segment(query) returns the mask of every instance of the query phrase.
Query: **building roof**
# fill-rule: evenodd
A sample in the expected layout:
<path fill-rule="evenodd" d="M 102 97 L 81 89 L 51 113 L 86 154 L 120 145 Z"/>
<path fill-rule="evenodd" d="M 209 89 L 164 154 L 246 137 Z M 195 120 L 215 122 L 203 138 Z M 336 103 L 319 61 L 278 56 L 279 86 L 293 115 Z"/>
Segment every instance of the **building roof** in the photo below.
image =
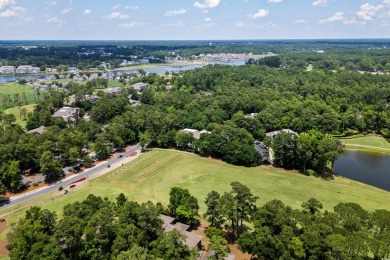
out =
<path fill-rule="evenodd" d="M 45 130 L 46 132 L 46 127 L 44 126 L 40 126 L 39 128 L 33 129 L 27 132 L 27 133 L 37 135 L 42 134 Z"/>
<path fill-rule="evenodd" d="M 180 131 L 187 133 L 191 133 L 195 139 L 200 139 L 200 132 L 198 131 L 199 130 L 186 128 Z"/>
<path fill-rule="evenodd" d="M 147 83 L 140 82 L 138 83 L 132 84 L 131 87 L 132 87 L 136 90 L 140 90 L 146 88 L 150 87 L 149 86 L 149 84 Z"/>
<path fill-rule="evenodd" d="M 103 92 L 110 94 L 120 94 L 122 90 L 120 87 L 116 87 L 112 88 L 108 88 L 103 90 Z"/>
<path fill-rule="evenodd" d="M 283 130 L 279 130 L 266 133 L 266 136 L 270 137 L 274 137 L 282 132 L 291 133 L 295 135 L 298 135 L 298 133 L 290 129 L 281 129 Z"/>
<path fill-rule="evenodd" d="M 203 237 L 193 233 L 187 231 L 190 227 L 189 225 L 181 223 L 182 222 L 176 222 L 176 219 L 172 217 L 166 215 L 160 214 L 160 218 L 164 221 L 162 228 L 165 232 L 169 232 L 175 229 L 177 230 L 186 237 L 186 239 L 185 243 L 188 247 L 193 248 L 197 246 L 201 241 Z"/>
<path fill-rule="evenodd" d="M 68 107 L 64 107 L 56 111 L 53 115 L 53 117 L 60 118 L 73 118 L 78 115 L 77 114 L 79 110 L 79 108 Z"/>

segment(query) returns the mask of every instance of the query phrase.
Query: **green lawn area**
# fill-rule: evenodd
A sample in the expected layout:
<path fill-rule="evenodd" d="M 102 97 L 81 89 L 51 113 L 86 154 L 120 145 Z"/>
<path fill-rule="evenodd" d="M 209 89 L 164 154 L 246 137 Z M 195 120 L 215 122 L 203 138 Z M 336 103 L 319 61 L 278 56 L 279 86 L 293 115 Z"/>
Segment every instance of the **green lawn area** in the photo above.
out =
<path fill-rule="evenodd" d="M 386 153 L 390 154 L 390 144 L 386 139 L 381 136 L 371 134 L 369 135 L 361 136 L 349 138 L 340 138 L 341 142 L 345 144 L 346 145 L 346 149 L 353 150 L 359 150 L 371 152 Z"/>
<path fill-rule="evenodd" d="M 5 109 L 2 96 L 6 95 L 10 95 L 12 100 L 14 100 L 14 98 L 15 94 L 19 94 L 19 98 L 20 102 L 25 105 L 26 104 L 23 95 L 23 93 L 25 93 L 27 102 L 27 104 L 32 104 L 36 102 L 36 98 L 34 95 L 34 91 L 31 86 L 25 85 L 20 85 L 16 83 L 12 82 L 13 83 L 0 83 L 0 108 Z M 15 106 L 12 102 L 10 106 Z M 41 94 L 42 96 L 42 91 Z"/>
<path fill-rule="evenodd" d="M 26 112 L 31 112 L 34 110 L 35 104 L 31 104 L 29 105 L 21 106 L 20 109 L 17 107 L 10 108 L 5 111 L 6 114 L 13 114 L 16 118 L 16 124 L 18 124 L 22 126 L 23 127 L 25 127 L 27 122 L 26 120 L 22 120 L 22 119 L 20 116 L 20 112 L 22 108 L 24 108 L 28 111 Z"/>
<path fill-rule="evenodd" d="M 108 88 L 119 87 L 124 87 L 124 86 L 121 82 L 113 80 L 109 80 L 108 83 Z"/>
<path fill-rule="evenodd" d="M 169 197 L 169 191 L 171 187 L 178 186 L 189 189 L 190 193 L 198 198 L 200 206 L 200 212 L 204 213 L 205 207 L 203 202 L 208 192 L 215 190 L 221 193 L 230 190 L 230 183 L 237 180 L 248 186 L 254 194 L 260 196 L 258 206 L 273 199 L 279 199 L 295 208 L 299 208 L 302 203 L 312 197 L 319 199 L 324 205 L 324 209 L 331 210 L 338 202 L 355 202 L 370 211 L 380 208 L 390 209 L 389 201 L 390 197 L 389 192 L 344 178 L 338 177 L 330 181 L 302 175 L 294 171 L 287 171 L 269 166 L 263 166 L 252 168 L 233 166 L 217 160 L 203 158 L 196 155 L 173 151 L 159 150 L 155 149 L 144 154 L 139 158 L 100 177 L 92 180 L 75 190 L 64 196 L 58 196 L 62 193 L 55 191 L 43 197 L 36 199 L 35 203 L 40 206 L 55 211 L 60 214 L 64 205 L 84 199 L 91 193 L 111 199 L 115 199 L 120 193 L 124 193 L 130 200 L 145 202 L 149 200 L 167 205 Z M 9 215 L 5 218 L 12 222 L 24 214 L 24 209 Z M 13 209 L 0 210 L 1 215 Z M 30 201 L 17 207 L 25 206 L 33 203 Z"/>

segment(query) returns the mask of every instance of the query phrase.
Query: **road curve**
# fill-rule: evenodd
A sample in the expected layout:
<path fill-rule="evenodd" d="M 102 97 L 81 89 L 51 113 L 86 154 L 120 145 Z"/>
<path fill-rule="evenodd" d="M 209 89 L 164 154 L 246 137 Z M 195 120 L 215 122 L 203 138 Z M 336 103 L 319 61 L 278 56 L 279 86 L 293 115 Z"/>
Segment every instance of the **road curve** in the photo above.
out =
<path fill-rule="evenodd" d="M 11 198 L 11 202 L 0 207 L 1 210 L 17 205 L 24 202 L 38 197 L 53 191 L 58 190 L 60 186 L 64 187 L 64 188 L 74 182 L 85 177 L 89 177 L 94 175 L 102 170 L 106 169 L 108 164 L 119 163 L 125 160 L 127 156 L 136 151 L 141 149 L 141 146 L 135 145 L 125 152 L 121 154 L 122 158 L 117 157 L 107 161 L 105 161 L 94 167 L 82 172 L 76 174 L 61 181 L 41 188 L 37 190 L 34 190 L 26 194 L 17 195 Z"/>

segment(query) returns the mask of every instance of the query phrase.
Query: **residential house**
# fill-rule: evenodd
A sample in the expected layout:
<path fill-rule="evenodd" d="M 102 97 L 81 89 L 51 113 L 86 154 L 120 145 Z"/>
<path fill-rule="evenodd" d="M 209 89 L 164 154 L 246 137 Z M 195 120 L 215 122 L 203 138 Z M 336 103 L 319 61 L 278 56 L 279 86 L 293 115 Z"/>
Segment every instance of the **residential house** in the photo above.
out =
<path fill-rule="evenodd" d="M 49 73 L 57 73 L 57 69 L 55 68 L 46 68 L 46 72 Z"/>
<path fill-rule="evenodd" d="M 262 159 L 262 162 L 266 162 L 270 160 L 270 156 L 269 151 L 266 145 L 263 144 L 258 141 L 255 141 L 254 146 L 257 152 L 261 155 Z"/>
<path fill-rule="evenodd" d="M 188 231 L 190 227 L 190 226 L 179 222 L 178 223 L 176 219 L 172 217 L 160 214 L 160 218 L 164 221 L 162 228 L 164 232 L 169 232 L 175 229 L 177 230 L 186 237 L 185 245 L 186 245 L 191 249 L 196 248 L 201 251 L 201 241 L 203 237 Z"/>
<path fill-rule="evenodd" d="M 15 67 L 13 66 L 1 66 L 0 69 L 0 74 L 11 74 L 15 73 Z"/>
<path fill-rule="evenodd" d="M 257 117 L 258 113 L 251 113 L 244 116 L 246 118 L 252 118 L 253 119 Z"/>
<path fill-rule="evenodd" d="M 78 118 L 79 114 L 80 108 L 67 107 L 63 107 L 55 112 L 52 116 L 56 118 L 63 119 L 69 122 L 69 121 L 73 122 Z"/>
<path fill-rule="evenodd" d="M 206 255 L 202 258 L 202 260 L 206 260 L 211 259 L 209 258 L 215 255 L 215 250 L 211 250 L 209 251 L 208 251 Z M 235 260 L 236 258 L 234 254 L 229 253 L 226 257 L 222 258 L 225 260 Z"/>
<path fill-rule="evenodd" d="M 294 134 L 294 135 L 298 136 L 298 133 L 290 129 L 281 129 L 283 130 L 279 130 L 266 133 L 266 136 L 271 138 L 272 139 L 273 139 L 279 134 L 282 132 Z"/>
<path fill-rule="evenodd" d="M 19 66 L 16 70 L 16 73 L 21 74 L 38 73 L 40 73 L 40 68 L 36 67 L 33 67 L 29 65 L 21 65 L 23 66 Z"/>
<path fill-rule="evenodd" d="M 208 131 L 204 129 L 205 130 L 199 131 L 195 129 L 192 129 L 186 128 L 182 130 L 179 130 L 186 133 L 189 133 L 193 135 L 194 139 L 200 139 L 201 134 L 210 134 L 212 133 Z"/>
<path fill-rule="evenodd" d="M 40 126 L 39 128 L 33 129 L 27 132 L 28 133 L 34 135 L 40 135 L 44 132 L 46 131 L 46 127 L 44 126 Z"/>
<path fill-rule="evenodd" d="M 133 87 L 137 92 L 141 92 L 141 90 L 149 88 L 150 85 L 148 83 L 138 82 L 140 83 L 136 83 L 130 86 Z"/>
<path fill-rule="evenodd" d="M 108 94 L 120 95 L 122 91 L 123 90 L 119 87 L 114 87 L 116 88 L 108 88 L 103 90 L 103 92 L 104 92 Z"/>
<path fill-rule="evenodd" d="M 78 72 L 78 68 L 74 67 L 68 67 L 68 72 L 70 73 L 77 74 Z"/>

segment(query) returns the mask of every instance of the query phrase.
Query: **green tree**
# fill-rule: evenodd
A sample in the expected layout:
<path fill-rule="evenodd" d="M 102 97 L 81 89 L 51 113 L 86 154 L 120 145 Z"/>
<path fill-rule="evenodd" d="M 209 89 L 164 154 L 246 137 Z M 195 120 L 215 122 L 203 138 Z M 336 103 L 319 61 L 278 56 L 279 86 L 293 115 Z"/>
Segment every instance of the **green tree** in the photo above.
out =
<path fill-rule="evenodd" d="M 55 159 L 53 153 L 49 151 L 45 151 L 42 155 L 40 159 L 40 166 L 41 172 L 45 177 L 47 180 L 51 180 L 56 178 L 62 175 L 63 173 L 62 167 L 59 161 Z"/>
<path fill-rule="evenodd" d="M 219 210 L 219 206 L 218 206 L 220 198 L 220 194 L 219 193 L 215 191 L 210 191 L 212 192 L 208 193 L 204 202 L 206 204 L 207 208 L 206 212 L 204 213 L 203 217 L 207 219 L 212 227 L 217 226 L 217 227 L 221 225 L 222 222 L 223 224 L 223 219 L 220 211 Z"/>

